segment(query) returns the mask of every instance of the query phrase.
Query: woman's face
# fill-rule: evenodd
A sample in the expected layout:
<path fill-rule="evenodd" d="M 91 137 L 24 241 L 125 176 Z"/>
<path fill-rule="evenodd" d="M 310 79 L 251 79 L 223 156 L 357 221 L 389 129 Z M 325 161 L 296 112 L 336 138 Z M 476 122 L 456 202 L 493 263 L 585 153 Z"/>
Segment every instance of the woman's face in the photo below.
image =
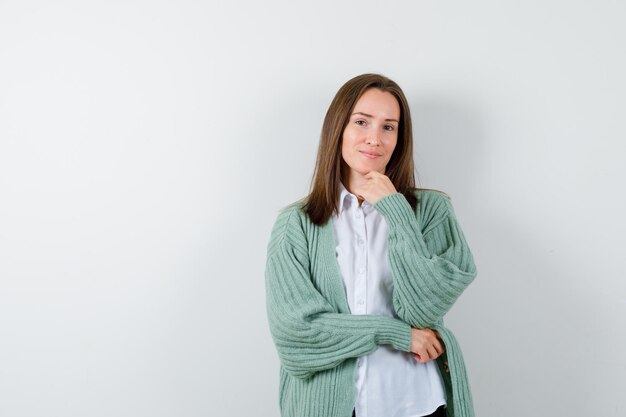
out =
<path fill-rule="evenodd" d="M 400 116 L 400 107 L 398 102 L 392 94 L 372 87 L 360 97 L 356 104 L 343 133 L 342 150 L 342 156 L 351 176 L 356 173 L 364 175 L 371 171 L 377 171 L 384 174 L 386 166 L 396 146 Z"/>

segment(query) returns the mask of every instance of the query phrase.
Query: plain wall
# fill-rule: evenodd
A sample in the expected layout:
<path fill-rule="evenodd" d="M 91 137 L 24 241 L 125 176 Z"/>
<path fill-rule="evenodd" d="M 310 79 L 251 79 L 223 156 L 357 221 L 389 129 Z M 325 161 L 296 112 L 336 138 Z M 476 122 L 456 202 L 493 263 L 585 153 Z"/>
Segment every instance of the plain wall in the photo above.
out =
<path fill-rule="evenodd" d="M 264 268 L 270 229 L 280 208 L 304 196 L 309 189 L 322 119 L 335 92 L 348 79 L 363 72 L 380 72 L 399 82 L 408 96 L 413 113 L 418 185 L 448 192 L 476 260 L 478 276 L 446 319 L 463 347 L 478 417 L 625 415 L 626 348 L 625 205 L 625 3 L 616 1 L 238 1 L 125 1 L 0 1 L 0 415 L 4 417 L 278 416 L 278 362 L 265 317 Z"/>

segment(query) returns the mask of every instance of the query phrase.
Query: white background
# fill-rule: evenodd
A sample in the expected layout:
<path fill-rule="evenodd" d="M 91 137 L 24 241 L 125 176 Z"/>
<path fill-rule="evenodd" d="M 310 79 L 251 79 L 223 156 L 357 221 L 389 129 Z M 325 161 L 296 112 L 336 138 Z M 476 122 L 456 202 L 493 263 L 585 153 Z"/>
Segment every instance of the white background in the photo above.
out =
<path fill-rule="evenodd" d="M 625 3 L 618 1 L 270 1 L 124 1 L 0 1 L 0 415 L 4 417 L 38 416 L 89 417 L 230 416 L 278 416 L 278 361 L 265 318 L 264 279 L 265 249 L 278 209 L 305 195 L 309 188 L 322 119 L 337 89 L 350 78 L 363 72 L 380 72 L 399 82 L 408 96 L 414 117 L 419 186 L 447 191 L 476 259 L 478 275 L 446 320 L 463 346 L 478 417 L 625 415 L 626 361 L 625 199 Z"/>

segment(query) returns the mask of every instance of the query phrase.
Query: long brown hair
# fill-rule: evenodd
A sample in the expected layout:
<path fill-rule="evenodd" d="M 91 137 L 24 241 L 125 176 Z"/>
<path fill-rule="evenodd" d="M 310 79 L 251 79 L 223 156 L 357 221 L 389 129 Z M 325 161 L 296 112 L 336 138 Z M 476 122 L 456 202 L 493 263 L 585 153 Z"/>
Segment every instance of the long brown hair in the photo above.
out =
<path fill-rule="evenodd" d="M 328 109 L 323 123 L 310 193 L 303 199 L 304 203 L 303 208 L 313 223 L 321 225 L 327 222 L 333 212 L 338 213 L 339 184 L 341 180 L 342 148 L 343 133 L 352 112 L 358 100 L 367 89 L 375 88 L 392 94 L 398 102 L 400 107 L 400 116 L 397 143 L 385 170 L 385 175 L 389 177 L 397 191 L 403 194 L 414 210 L 417 205 L 417 198 L 414 192 L 415 188 L 412 130 L 411 117 L 408 102 L 401 88 L 392 80 L 380 74 L 362 74 L 347 81 L 337 92 Z"/>

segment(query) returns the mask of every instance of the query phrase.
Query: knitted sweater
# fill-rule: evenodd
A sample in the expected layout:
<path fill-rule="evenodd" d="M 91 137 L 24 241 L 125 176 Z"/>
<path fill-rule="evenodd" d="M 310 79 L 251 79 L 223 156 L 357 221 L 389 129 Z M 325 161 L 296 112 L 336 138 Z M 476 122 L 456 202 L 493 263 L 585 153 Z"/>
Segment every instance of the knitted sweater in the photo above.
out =
<path fill-rule="evenodd" d="M 282 417 L 350 417 L 355 403 L 355 372 L 356 358 L 369 353 L 386 344 L 406 353 L 410 351 L 411 327 L 436 329 L 445 344 L 445 353 L 436 360 L 443 377 L 447 399 L 447 412 L 450 417 L 473 417 L 472 399 L 461 351 L 452 333 L 443 326 L 443 318 L 476 275 L 474 260 L 454 213 L 450 200 L 445 194 L 432 190 L 415 190 L 419 203 L 415 212 L 401 192 L 383 197 L 373 205 L 384 217 L 389 226 L 388 255 L 394 284 L 393 303 L 397 317 L 370 315 L 351 315 L 335 253 L 336 244 L 331 219 L 321 226 L 314 225 L 302 209 L 302 202 L 294 203 L 281 210 L 276 219 L 267 248 L 267 258 L 265 270 L 266 302 L 269 326 L 280 360 L 279 403 Z"/>

